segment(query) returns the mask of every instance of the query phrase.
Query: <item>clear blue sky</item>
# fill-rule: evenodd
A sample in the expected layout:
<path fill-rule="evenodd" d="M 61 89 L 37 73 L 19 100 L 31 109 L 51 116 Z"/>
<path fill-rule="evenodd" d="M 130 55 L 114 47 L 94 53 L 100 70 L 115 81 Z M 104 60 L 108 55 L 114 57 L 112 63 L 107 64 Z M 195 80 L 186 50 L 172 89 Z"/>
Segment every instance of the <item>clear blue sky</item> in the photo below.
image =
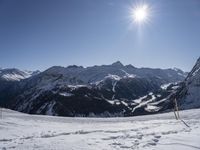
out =
<path fill-rule="evenodd" d="M 200 55 L 200 0 L 147 0 L 146 2 L 152 9 L 150 23 L 144 25 L 139 30 L 138 26 L 134 24 L 130 24 L 129 9 L 136 2 L 133 0 L 0 0 L 0 67 L 6 68 L 9 67 L 14 67 L 22 69 L 34 70 L 38 69 L 43 70 L 54 65 L 66 66 L 73 64 L 86 66 L 106 64 L 110 64 L 115 61 L 119 60 L 124 64 L 131 64 L 137 67 L 167 68 L 176 67 L 189 71 L 194 64 L 196 60 Z"/>

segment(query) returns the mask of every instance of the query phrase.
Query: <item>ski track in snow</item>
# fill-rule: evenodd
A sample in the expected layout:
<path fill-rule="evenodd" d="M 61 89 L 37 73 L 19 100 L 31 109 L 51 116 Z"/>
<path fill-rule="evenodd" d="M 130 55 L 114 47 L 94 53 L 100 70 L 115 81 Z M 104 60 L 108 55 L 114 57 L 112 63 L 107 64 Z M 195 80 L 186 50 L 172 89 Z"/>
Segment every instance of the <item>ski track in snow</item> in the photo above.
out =
<path fill-rule="evenodd" d="M 30 115 L 4 109 L 2 114 L 4 115 L 0 120 L 0 150 L 31 150 L 35 149 L 40 150 L 107 150 L 115 149 L 114 150 L 124 149 L 149 150 L 169 150 L 173 149 L 190 150 L 195 150 L 200 149 L 200 109 L 196 109 L 184 111 L 181 111 L 180 114 L 185 121 L 189 124 L 190 128 L 187 127 L 180 121 L 175 120 L 173 113 L 167 113 L 163 114 L 122 118 L 76 118 L 60 117 L 46 116 Z"/>

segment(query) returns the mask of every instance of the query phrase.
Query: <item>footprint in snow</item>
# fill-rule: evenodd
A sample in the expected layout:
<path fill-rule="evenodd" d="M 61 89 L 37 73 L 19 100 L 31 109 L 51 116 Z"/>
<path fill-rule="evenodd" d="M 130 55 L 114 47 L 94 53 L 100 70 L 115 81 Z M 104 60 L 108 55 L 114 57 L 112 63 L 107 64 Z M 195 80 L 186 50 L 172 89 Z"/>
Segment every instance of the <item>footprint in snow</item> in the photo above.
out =
<path fill-rule="evenodd" d="M 121 143 L 115 142 L 113 143 L 111 144 L 113 145 L 117 145 L 115 146 L 123 145 Z"/>
<path fill-rule="evenodd" d="M 162 138 L 160 137 L 162 136 L 158 135 L 153 136 L 157 139 Z"/>
<path fill-rule="evenodd" d="M 123 145 L 119 147 L 125 149 L 130 149 L 132 147 L 124 145 Z"/>
<path fill-rule="evenodd" d="M 0 142 L 11 142 L 13 140 L 11 139 L 0 139 Z"/>
<path fill-rule="evenodd" d="M 157 143 L 158 142 L 160 141 L 157 139 L 153 139 L 153 141 Z"/>
<path fill-rule="evenodd" d="M 176 131 L 169 131 L 167 132 L 161 132 L 162 135 L 175 134 L 179 133 Z"/>
<path fill-rule="evenodd" d="M 149 142 L 142 147 L 156 146 L 156 142 L 152 141 Z"/>
<path fill-rule="evenodd" d="M 138 140 L 139 138 L 141 140 L 142 139 L 144 135 L 142 134 L 140 134 L 136 136 Z"/>

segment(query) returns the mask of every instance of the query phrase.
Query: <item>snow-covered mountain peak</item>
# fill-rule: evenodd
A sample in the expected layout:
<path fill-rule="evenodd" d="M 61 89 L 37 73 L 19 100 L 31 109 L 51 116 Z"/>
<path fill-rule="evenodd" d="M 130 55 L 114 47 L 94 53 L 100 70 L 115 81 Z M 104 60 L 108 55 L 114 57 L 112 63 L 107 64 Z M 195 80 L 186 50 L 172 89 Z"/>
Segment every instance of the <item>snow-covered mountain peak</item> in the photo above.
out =
<path fill-rule="evenodd" d="M 51 73 L 52 72 L 59 72 L 61 70 L 66 69 L 64 67 L 60 66 L 53 66 L 44 71 L 45 72 Z"/>
<path fill-rule="evenodd" d="M 181 81 L 185 79 L 186 73 L 179 69 L 176 69 L 176 71 L 172 69 L 161 69 L 141 68 L 135 68 L 134 66 L 130 65 L 125 66 L 119 61 L 117 61 L 110 65 L 94 66 L 87 67 L 85 68 L 81 66 L 72 65 L 67 67 L 55 66 L 52 67 L 43 72 L 44 75 L 59 77 L 63 76 L 65 78 L 69 78 L 66 80 L 71 80 L 69 84 L 73 84 L 71 81 L 75 79 L 82 81 L 86 84 L 90 83 L 94 83 L 100 81 L 109 74 L 116 75 L 120 77 L 124 77 L 124 76 L 132 78 L 136 76 L 141 77 L 153 77 L 158 76 L 163 79 L 168 82 L 168 81 L 172 82 Z"/>
<path fill-rule="evenodd" d="M 124 67 L 131 69 L 137 69 L 137 68 L 130 64 L 128 65 L 127 65 Z"/>
<path fill-rule="evenodd" d="M 61 66 L 54 66 L 50 68 L 45 71 L 44 72 L 48 74 L 59 74 L 66 75 L 71 72 L 76 72 L 84 69 L 86 69 L 81 66 L 71 65 L 67 67 L 66 68 Z"/>
<path fill-rule="evenodd" d="M 119 67 L 124 67 L 124 65 L 119 61 L 115 61 L 117 62 L 112 63 L 112 66 Z"/>
<path fill-rule="evenodd" d="M 70 65 L 66 68 L 70 69 L 74 69 L 85 68 L 83 66 L 71 65 Z"/>
<path fill-rule="evenodd" d="M 39 71 L 24 71 L 14 68 L 10 68 L 8 69 L 4 69 L 0 70 L 0 79 L 8 81 L 19 81 L 30 77 L 39 73 L 41 72 Z"/>
<path fill-rule="evenodd" d="M 173 70 L 178 72 L 182 72 L 182 70 L 178 68 L 174 67 Z"/>
<path fill-rule="evenodd" d="M 88 67 L 83 67 L 74 65 L 66 67 L 54 66 L 33 77 L 30 76 L 34 73 L 30 71 L 21 71 L 17 69 L 13 72 L 7 70 L 8 76 L 7 74 L 3 76 L 6 80 L 19 81 L 21 82 L 5 82 L 4 78 L 0 88 L 0 98 L 1 96 L 7 101 L 12 101 L 12 108 L 21 111 L 29 113 L 36 113 L 40 114 L 46 110 L 50 115 L 49 111 L 55 106 L 54 112 L 59 115 L 70 116 L 82 115 L 87 116 L 91 113 L 100 114 L 107 112 L 120 116 L 122 115 L 127 116 L 133 115 L 150 114 L 145 109 L 152 111 L 153 109 L 158 110 L 157 108 L 163 108 L 159 106 L 157 107 L 151 105 L 146 108 L 147 103 L 152 103 L 159 101 L 158 105 L 164 105 L 163 102 L 166 95 L 170 92 L 171 88 L 167 88 L 165 91 L 160 88 L 161 85 L 174 82 L 183 81 L 185 78 L 176 71 L 171 69 L 136 68 L 131 65 L 125 66 L 119 61 L 109 65 L 94 66 Z M 146 95 L 151 92 L 155 92 L 155 94 L 149 95 L 146 98 L 142 99 L 142 106 L 131 101 Z M 133 113 L 132 110 L 134 107 L 138 108 Z M 160 92 L 160 89 L 164 93 L 164 97 Z M 31 78 L 21 81 L 20 80 L 30 77 Z M 17 97 L 13 100 L 11 97 Z M 160 97 L 156 96 L 160 94 Z"/>

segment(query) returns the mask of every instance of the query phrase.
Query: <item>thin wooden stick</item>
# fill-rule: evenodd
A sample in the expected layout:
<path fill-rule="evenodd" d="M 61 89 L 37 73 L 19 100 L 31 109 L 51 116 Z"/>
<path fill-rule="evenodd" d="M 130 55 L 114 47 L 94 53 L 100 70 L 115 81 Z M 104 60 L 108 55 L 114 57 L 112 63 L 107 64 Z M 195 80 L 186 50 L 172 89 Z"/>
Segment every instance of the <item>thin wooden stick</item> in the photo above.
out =
<path fill-rule="evenodd" d="M 190 127 L 184 120 L 180 119 L 189 129 Z"/>
<path fill-rule="evenodd" d="M 175 97 L 175 111 L 176 109 L 178 119 L 180 119 L 179 111 L 177 101 Z"/>
<path fill-rule="evenodd" d="M 190 127 L 185 121 L 180 118 L 179 110 L 176 98 L 174 100 L 175 105 L 174 108 L 174 113 L 177 121 L 178 120 L 179 120 L 185 124 L 183 125 L 185 125 L 190 128 Z M 176 115 L 176 113 L 177 113 L 177 114 Z"/>
<path fill-rule="evenodd" d="M 174 108 L 174 114 L 177 121 L 178 119 L 178 118 L 176 114 L 176 110 Z"/>

